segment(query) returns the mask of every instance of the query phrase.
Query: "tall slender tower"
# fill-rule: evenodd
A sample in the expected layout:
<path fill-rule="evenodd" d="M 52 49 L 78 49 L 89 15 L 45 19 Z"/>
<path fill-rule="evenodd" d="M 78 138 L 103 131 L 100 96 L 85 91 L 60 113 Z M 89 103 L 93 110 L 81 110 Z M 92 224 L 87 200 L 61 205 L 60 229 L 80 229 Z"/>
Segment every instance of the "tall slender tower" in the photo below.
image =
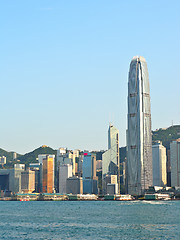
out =
<path fill-rule="evenodd" d="M 116 128 L 111 124 L 109 125 L 108 134 L 108 149 L 102 156 L 102 172 L 103 188 L 105 188 L 104 185 L 105 185 L 104 180 L 105 182 L 105 176 L 108 175 L 117 175 L 118 191 L 119 194 L 120 192 L 120 178 L 119 159 L 119 130 Z"/>
<path fill-rule="evenodd" d="M 147 64 L 144 58 L 136 56 L 132 60 L 130 66 L 128 84 L 128 120 L 127 143 L 127 168 L 128 172 L 127 175 L 128 193 L 134 195 L 138 195 L 143 194 L 145 189 L 152 185 L 152 145 L 151 122 L 151 114 L 150 97 L 149 80 L 148 73 Z"/>

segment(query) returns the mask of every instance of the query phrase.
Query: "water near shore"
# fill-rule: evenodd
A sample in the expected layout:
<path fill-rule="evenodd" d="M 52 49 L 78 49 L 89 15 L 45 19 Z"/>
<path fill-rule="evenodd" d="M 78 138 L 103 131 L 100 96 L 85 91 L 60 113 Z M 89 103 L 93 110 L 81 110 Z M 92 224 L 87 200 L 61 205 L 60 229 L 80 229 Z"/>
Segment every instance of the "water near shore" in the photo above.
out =
<path fill-rule="evenodd" d="M 153 201 L 144 201 L 122 202 L 114 201 L 94 202 L 73 202 L 67 201 L 53 202 L 16 202 L 0 202 L 0 239 L 83 239 L 138 239 L 180 239 L 180 201 Z"/>

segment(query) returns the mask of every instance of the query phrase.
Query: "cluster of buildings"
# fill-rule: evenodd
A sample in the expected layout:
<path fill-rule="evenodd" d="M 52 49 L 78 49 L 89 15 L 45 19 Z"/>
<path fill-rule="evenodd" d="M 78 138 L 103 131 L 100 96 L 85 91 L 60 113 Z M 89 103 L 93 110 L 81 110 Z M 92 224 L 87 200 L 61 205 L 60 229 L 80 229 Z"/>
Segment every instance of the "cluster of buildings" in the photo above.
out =
<path fill-rule="evenodd" d="M 157 141 L 152 144 L 151 113 L 149 79 L 146 60 L 142 57 L 134 57 L 131 62 L 129 71 L 128 86 L 128 111 L 127 120 L 128 124 L 127 133 L 127 158 L 120 161 L 119 142 L 119 132 L 117 128 L 110 123 L 108 133 L 108 150 L 102 153 L 100 158 L 96 152 L 92 152 L 76 150 L 72 151 L 64 148 L 59 148 L 56 155 L 42 154 L 38 156 L 38 162 L 29 164 L 27 169 L 24 164 L 15 164 L 13 169 L 0 169 L 0 190 L 7 191 L 29 193 L 35 192 L 40 193 L 52 193 L 57 192 L 61 194 L 103 194 L 105 195 L 120 194 L 122 185 L 126 193 L 133 195 L 143 195 L 148 188 L 152 186 L 156 186 L 163 187 L 167 186 L 167 178 L 170 168 L 171 174 L 171 186 L 175 186 L 180 187 L 180 138 L 171 142 L 169 151 L 163 146 L 161 141 Z M 2 165 L 6 163 L 6 157 L 2 156 L 0 159 Z M 168 165 L 167 162 L 167 151 L 168 153 Z"/>
<path fill-rule="evenodd" d="M 38 155 L 38 163 L 30 163 L 28 167 L 26 168 L 25 164 L 14 164 L 14 169 L 0 169 L 0 190 L 8 192 L 19 193 L 54 193 L 56 192 L 62 194 L 98 194 L 98 179 L 96 175 L 96 163 L 100 164 L 96 160 L 96 154 L 86 151 L 81 153 L 79 150 L 71 151 L 64 148 L 57 149 L 57 155 L 42 154 Z"/>

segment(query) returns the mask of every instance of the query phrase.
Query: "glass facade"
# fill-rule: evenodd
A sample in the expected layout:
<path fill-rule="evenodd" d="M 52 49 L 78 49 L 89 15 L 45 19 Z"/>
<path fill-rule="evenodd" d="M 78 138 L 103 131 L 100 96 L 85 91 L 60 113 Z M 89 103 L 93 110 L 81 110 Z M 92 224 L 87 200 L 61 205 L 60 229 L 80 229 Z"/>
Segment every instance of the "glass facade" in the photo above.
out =
<path fill-rule="evenodd" d="M 128 169 L 127 176 L 128 193 L 133 195 L 134 194 L 138 195 L 143 194 L 145 189 L 152 185 L 152 146 L 151 123 L 151 115 L 150 96 L 149 79 L 147 65 L 146 60 L 142 57 L 134 57 L 131 62 L 130 66 L 128 84 L 128 120 L 127 143 L 127 171 Z"/>
<path fill-rule="evenodd" d="M 86 152 L 84 154 L 82 169 L 83 173 L 83 193 L 97 194 L 98 192 L 97 185 L 96 168 L 96 155 L 92 153 Z"/>
<path fill-rule="evenodd" d="M 45 193 L 53 193 L 54 187 L 54 157 L 56 156 L 52 155 L 47 155 L 46 158 L 43 159 L 42 170 L 42 191 Z"/>
<path fill-rule="evenodd" d="M 105 193 L 106 186 L 105 179 L 107 175 L 117 175 L 118 181 L 118 191 L 120 190 L 119 175 L 119 130 L 112 125 L 110 124 L 108 131 L 108 149 L 102 156 L 102 170 L 103 186 L 103 190 Z"/>

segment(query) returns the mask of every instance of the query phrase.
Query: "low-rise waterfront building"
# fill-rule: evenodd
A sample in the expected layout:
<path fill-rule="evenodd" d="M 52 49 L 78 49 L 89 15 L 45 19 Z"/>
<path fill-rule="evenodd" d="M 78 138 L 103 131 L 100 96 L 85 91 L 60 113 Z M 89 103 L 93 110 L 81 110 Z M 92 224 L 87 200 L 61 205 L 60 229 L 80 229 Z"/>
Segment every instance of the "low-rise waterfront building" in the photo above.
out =
<path fill-rule="evenodd" d="M 107 186 L 107 194 L 112 195 L 113 195 L 116 194 L 114 195 L 118 194 L 118 184 L 112 184 L 108 183 Z"/>
<path fill-rule="evenodd" d="M 66 188 L 67 194 L 83 194 L 83 181 L 82 177 L 72 176 L 74 177 L 71 177 L 67 179 Z"/>

